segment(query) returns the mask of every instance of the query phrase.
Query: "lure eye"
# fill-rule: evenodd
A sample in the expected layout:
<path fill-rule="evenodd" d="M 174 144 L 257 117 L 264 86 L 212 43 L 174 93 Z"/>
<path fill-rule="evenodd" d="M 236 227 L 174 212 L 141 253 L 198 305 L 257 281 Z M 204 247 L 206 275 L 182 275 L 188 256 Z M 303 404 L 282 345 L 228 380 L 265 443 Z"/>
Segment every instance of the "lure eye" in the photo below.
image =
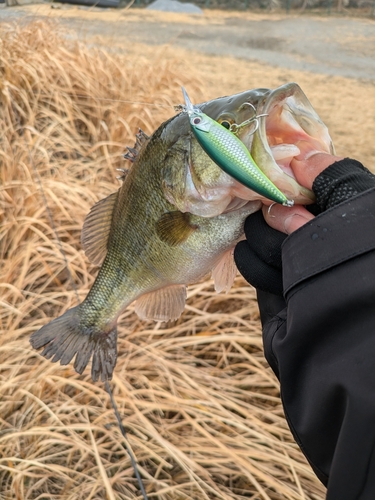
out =
<path fill-rule="evenodd" d="M 199 125 L 197 124 L 201 123 L 202 119 L 198 117 L 197 117 L 193 119 L 193 124 L 195 125 Z"/>
<path fill-rule="evenodd" d="M 231 123 L 229 121 L 225 120 L 224 119 L 221 123 L 221 125 L 225 128 L 229 130 L 231 126 Z"/>

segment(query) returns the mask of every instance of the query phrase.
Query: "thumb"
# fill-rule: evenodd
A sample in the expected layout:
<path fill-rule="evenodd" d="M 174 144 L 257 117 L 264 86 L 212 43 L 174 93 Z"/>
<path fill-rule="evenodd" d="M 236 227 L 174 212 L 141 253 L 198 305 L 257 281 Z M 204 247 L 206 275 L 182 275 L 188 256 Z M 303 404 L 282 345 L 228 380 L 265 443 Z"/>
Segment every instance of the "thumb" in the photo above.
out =
<path fill-rule="evenodd" d="M 301 157 L 303 156 L 293 158 L 290 165 L 297 180 L 301 185 L 311 189 L 315 178 L 324 170 L 335 162 L 344 159 L 341 157 L 322 152 L 314 152 L 313 154 L 309 153 L 306 157 Z"/>
<path fill-rule="evenodd" d="M 286 234 L 290 234 L 314 218 L 315 217 L 301 205 L 296 205 L 290 208 L 278 204 L 274 204 L 269 207 L 263 206 L 263 215 L 268 225 L 277 230 Z"/>

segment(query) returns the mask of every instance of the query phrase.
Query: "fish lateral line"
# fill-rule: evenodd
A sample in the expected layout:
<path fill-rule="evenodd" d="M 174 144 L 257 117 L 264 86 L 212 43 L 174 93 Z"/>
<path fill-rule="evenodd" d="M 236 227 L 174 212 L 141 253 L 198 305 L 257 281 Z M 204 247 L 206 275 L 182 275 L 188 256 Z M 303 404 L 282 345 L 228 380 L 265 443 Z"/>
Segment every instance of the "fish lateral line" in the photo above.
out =
<path fill-rule="evenodd" d="M 225 172 L 242 184 L 259 194 L 275 202 L 291 208 L 294 204 L 294 200 L 288 199 L 286 195 L 280 191 L 262 171 L 260 167 L 256 164 L 250 153 L 244 144 L 236 135 L 239 129 L 253 122 L 256 124 L 255 128 L 251 133 L 255 133 L 258 128 L 259 124 L 258 118 L 266 116 L 268 114 L 256 115 L 255 107 L 251 103 L 247 103 L 254 109 L 254 116 L 240 124 L 233 124 L 228 129 L 217 122 L 201 111 L 198 107 L 193 105 L 185 89 L 182 86 L 182 91 L 185 101 L 185 105 L 178 108 L 188 114 L 191 128 L 198 142 L 207 155 Z"/>

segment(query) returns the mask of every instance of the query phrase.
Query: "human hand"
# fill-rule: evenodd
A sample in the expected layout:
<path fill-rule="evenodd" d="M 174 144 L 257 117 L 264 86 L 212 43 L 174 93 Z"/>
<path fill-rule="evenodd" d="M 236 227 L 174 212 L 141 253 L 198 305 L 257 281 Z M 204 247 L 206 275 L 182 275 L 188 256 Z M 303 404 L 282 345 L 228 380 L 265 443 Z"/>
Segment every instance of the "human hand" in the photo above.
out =
<path fill-rule="evenodd" d="M 244 228 L 246 239 L 237 244 L 234 253 L 235 262 L 242 276 L 258 290 L 281 296 L 283 292 L 281 246 L 286 236 L 300 227 L 315 217 L 301 205 L 296 205 L 291 208 L 276 204 L 272 205 L 263 207 L 263 214 L 258 211 L 247 218 Z M 306 158 L 293 160 L 291 166 L 298 182 L 306 187 L 311 188 L 316 177 L 331 164 L 342 158 L 324 153 L 317 153 Z"/>
<path fill-rule="evenodd" d="M 282 275 L 281 245 L 287 236 L 281 232 L 270 227 L 266 222 L 261 211 L 257 211 L 246 218 L 244 228 L 246 239 L 237 244 L 234 251 L 234 257 L 238 270 L 249 283 L 259 290 L 281 296 L 283 295 Z"/>
<path fill-rule="evenodd" d="M 290 208 L 278 204 L 274 204 L 269 207 L 263 206 L 263 215 L 265 220 L 269 226 L 285 234 L 289 234 L 298 229 L 309 221 L 315 217 L 306 209 L 300 205 L 295 205 Z M 302 159 L 293 159 L 291 163 L 291 167 L 297 181 L 303 186 L 312 189 L 314 181 L 318 175 L 335 162 L 344 158 L 324 153 L 319 152 Z"/>
<path fill-rule="evenodd" d="M 286 236 L 299 228 L 315 217 L 305 207 L 297 205 L 290 208 L 275 204 L 270 206 L 263 206 L 263 218 L 260 212 L 251 215 L 246 219 L 245 230 L 246 241 L 240 242 L 236 247 L 234 254 L 237 267 L 246 280 L 258 289 L 278 295 L 282 295 L 282 278 L 281 245 Z M 320 213 L 375 186 L 375 176 L 358 161 L 339 157 L 320 152 L 304 158 L 296 158 L 290 163 L 294 174 L 298 182 L 308 188 L 313 190 L 316 196 L 316 213 Z"/>

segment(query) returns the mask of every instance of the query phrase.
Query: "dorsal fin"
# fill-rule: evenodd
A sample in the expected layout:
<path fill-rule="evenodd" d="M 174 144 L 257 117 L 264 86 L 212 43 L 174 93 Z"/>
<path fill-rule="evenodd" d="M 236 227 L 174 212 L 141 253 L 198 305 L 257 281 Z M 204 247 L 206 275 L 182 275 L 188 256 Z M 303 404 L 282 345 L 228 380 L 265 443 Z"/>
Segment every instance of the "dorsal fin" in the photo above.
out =
<path fill-rule="evenodd" d="M 156 230 L 159 238 L 170 246 L 174 247 L 184 242 L 189 236 L 193 232 L 199 227 L 190 222 L 191 214 L 175 211 L 164 213 L 156 223 Z"/>
<path fill-rule="evenodd" d="M 122 173 L 119 176 L 115 177 L 119 180 L 124 181 L 129 171 L 129 169 L 123 168 L 117 168 L 116 170 Z"/>
<path fill-rule="evenodd" d="M 91 209 L 84 222 L 81 234 L 81 242 L 86 255 L 92 264 L 99 266 L 102 264 L 107 252 L 107 244 L 111 226 L 113 209 L 117 198 L 118 192 L 115 192 L 95 204 Z"/>
<path fill-rule="evenodd" d="M 222 291 L 228 292 L 232 286 L 237 273 L 237 269 L 234 261 L 233 254 L 233 248 L 223 254 L 221 258 L 212 271 L 212 276 L 214 280 L 215 291 L 218 293 Z"/>
<path fill-rule="evenodd" d="M 148 319 L 158 321 L 166 321 L 178 319 L 184 310 L 186 298 L 186 285 L 171 285 L 143 295 L 136 301 L 135 307 L 135 311 L 141 319 Z"/>
<path fill-rule="evenodd" d="M 124 158 L 130 160 L 128 161 L 134 162 L 139 152 L 143 145 L 144 144 L 146 143 L 149 138 L 149 136 L 144 133 L 140 128 L 138 134 L 136 134 L 136 140 L 134 146 L 135 147 L 127 147 L 128 153 L 124 154 Z"/>

